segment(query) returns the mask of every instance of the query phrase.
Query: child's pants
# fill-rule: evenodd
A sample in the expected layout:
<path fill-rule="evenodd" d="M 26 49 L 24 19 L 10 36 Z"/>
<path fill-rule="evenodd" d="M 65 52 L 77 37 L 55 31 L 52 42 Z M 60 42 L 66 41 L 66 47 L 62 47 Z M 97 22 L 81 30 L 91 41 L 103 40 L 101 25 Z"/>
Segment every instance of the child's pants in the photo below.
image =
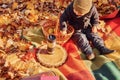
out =
<path fill-rule="evenodd" d="M 104 47 L 104 43 L 102 39 L 103 38 L 101 38 L 96 34 L 98 33 L 92 33 L 90 29 L 84 29 L 82 30 L 76 30 L 73 35 L 72 38 L 72 39 L 76 44 L 79 49 L 81 49 L 82 52 L 86 54 L 90 54 L 93 53 L 92 48 L 90 44 L 90 40 L 91 41 L 93 46 L 99 50 Z"/>

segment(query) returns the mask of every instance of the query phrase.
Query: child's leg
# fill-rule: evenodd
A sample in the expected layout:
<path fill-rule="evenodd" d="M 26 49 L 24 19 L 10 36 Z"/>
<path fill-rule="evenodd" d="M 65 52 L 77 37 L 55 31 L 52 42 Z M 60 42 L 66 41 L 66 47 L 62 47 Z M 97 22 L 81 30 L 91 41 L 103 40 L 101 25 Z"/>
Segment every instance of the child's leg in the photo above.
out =
<path fill-rule="evenodd" d="M 86 35 L 89 40 L 92 41 L 93 46 L 98 49 L 99 49 L 105 46 L 102 38 L 101 38 L 95 33 L 87 33 Z"/>
<path fill-rule="evenodd" d="M 90 47 L 89 41 L 88 41 L 86 36 L 84 36 L 86 35 L 81 32 L 76 32 L 78 33 L 74 33 L 72 37 L 73 40 L 79 49 L 81 49 L 82 52 L 86 54 L 90 54 L 93 53 L 92 50 L 91 45 Z"/>
<path fill-rule="evenodd" d="M 97 34 L 93 33 L 88 33 L 86 34 L 87 38 L 89 38 L 92 42 L 92 43 L 96 49 L 97 48 L 100 52 L 100 54 L 106 54 L 114 52 L 114 50 L 111 50 L 107 48 L 106 47 L 104 44 L 104 43 L 103 39 L 98 36 Z"/>

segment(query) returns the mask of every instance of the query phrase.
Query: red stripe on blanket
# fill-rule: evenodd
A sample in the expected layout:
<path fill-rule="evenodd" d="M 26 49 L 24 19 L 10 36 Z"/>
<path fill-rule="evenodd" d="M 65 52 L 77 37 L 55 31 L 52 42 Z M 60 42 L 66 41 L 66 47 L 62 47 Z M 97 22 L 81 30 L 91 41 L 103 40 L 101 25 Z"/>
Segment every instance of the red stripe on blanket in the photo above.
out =
<path fill-rule="evenodd" d="M 106 23 L 111 26 L 112 30 L 112 31 L 116 32 L 117 35 L 120 36 L 120 18 L 116 18 L 111 20 L 110 20 L 107 22 Z"/>
<path fill-rule="evenodd" d="M 87 79 L 91 80 L 95 80 L 94 77 L 88 69 L 80 56 L 78 52 L 78 50 L 74 43 L 70 40 L 70 41 L 67 42 L 64 46 L 65 50 L 66 49 L 68 53 L 68 58 L 64 65 L 63 65 L 60 67 L 59 68 L 60 71 L 66 76 L 68 80 L 89 80 Z"/>

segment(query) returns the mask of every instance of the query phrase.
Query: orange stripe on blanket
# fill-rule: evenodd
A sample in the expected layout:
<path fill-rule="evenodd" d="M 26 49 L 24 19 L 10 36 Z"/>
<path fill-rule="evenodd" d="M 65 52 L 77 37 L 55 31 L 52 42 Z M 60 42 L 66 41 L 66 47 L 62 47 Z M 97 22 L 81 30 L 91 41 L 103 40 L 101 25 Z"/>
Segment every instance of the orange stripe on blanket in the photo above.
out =
<path fill-rule="evenodd" d="M 116 18 L 112 20 L 111 20 L 105 23 L 108 25 L 110 25 L 111 29 L 112 27 L 112 31 L 114 31 L 119 37 L 120 35 L 120 18 Z"/>
<path fill-rule="evenodd" d="M 60 71 L 66 76 L 68 80 L 89 80 L 87 79 L 91 80 L 95 80 L 93 76 L 86 66 L 79 54 L 81 53 L 78 53 L 78 50 L 74 43 L 70 40 L 70 41 L 67 42 L 64 46 L 68 53 L 68 58 L 65 64 L 60 67 L 59 68 Z"/>

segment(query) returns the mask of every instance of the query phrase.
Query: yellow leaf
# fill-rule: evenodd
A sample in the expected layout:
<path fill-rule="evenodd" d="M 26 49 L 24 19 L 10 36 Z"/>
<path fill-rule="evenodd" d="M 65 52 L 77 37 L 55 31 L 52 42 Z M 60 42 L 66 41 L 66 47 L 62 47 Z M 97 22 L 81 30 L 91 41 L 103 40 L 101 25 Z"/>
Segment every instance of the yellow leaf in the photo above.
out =
<path fill-rule="evenodd" d="M 18 7 L 18 3 L 16 2 L 15 1 L 12 5 L 12 8 L 13 10 L 17 8 Z"/>

